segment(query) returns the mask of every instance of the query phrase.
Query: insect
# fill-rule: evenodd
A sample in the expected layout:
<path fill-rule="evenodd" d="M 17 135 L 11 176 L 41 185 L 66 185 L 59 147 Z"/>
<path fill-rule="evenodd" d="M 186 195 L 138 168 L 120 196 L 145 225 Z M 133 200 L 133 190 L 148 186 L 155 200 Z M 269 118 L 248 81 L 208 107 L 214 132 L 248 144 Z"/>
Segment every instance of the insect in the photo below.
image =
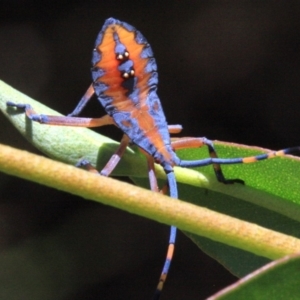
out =
<path fill-rule="evenodd" d="M 113 18 L 108 18 L 105 22 L 96 40 L 92 58 L 92 83 L 87 90 L 72 113 L 65 117 L 37 114 L 30 105 L 7 102 L 8 106 L 24 109 L 28 118 L 43 124 L 70 126 L 95 127 L 107 125 L 114 125 L 121 129 L 124 134 L 119 146 L 108 162 L 99 173 L 104 176 L 109 176 L 120 160 L 129 143 L 133 143 L 139 147 L 146 156 L 148 167 L 148 174 L 151 190 L 158 192 L 159 190 L 154 169 L 155 162 L 162 166 L 166 174 L 170 197 L 178 198 L 177 187 L 173 167 L 178 166 L 189 168 L 203 166 L 212 165 L 218 181 L 225 184 L 238 183 L 244 183 L 239 179 L 226 179 L 221 169 L 220 164 L 230 164 L 249 163 L 287 154 L 297 149 L 291 148 L 251 157 L 226 159 L 218 158 L 212 141 L 205 138 L 181 138 L 171 141 L 169 133 L 179 133 L 182 129 L 180 125 L 174 125 L 168 126 L 157 92 L 158 75 L 156 62 L 151 47 L 142 34 L 131 25 Z M 171 225 L 167 255 L 153 299 L 159 299 L 165 281 L 169 270 L 173 254 L 177 228 Z M 77 117 L 95 93 L 107 114 L 99 118 L 83 118 Z M 201 147 L 208 146 L 209 158 L 190 161 L 182 160 L 176 155 L 175 150 L 191 147 Z M 83 159 L 77 164 L 91 171 L 96 171 L 89 162 Z"/>

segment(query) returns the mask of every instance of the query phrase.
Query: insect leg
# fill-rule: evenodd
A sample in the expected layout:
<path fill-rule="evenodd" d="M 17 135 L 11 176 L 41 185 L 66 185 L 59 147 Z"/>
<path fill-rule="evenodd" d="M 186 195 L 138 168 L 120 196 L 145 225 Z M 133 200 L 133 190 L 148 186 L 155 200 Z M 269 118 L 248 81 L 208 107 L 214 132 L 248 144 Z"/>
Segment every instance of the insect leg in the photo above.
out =
<path fill-rule="evenodd" d="M 94 94 L 94 90 L 93 85 L 90 85 L 89 87 L 81 99 L 76 107 L 73 111 L 73 112 L 68 115 L 68 117 L 73 117 L 79 115 L 80 113 L 86 105 L 93 95 Z"/>
<path fill-rule="evenodd" d="M 109 176 L 115 168 L 119 162 L 125 151 L 130 141 L 130 140 L 127 135 L 124 134 L 121 141 L 119 146 L 115 152 L 111 157 L 105 166 L 101 171 L 100 174 L 104 176 Z"/>
<path fill-rule="evenodd" d="M 234 164 L 251 163 L 255 162 L 288 154 L 300 151 L 300 147 L 296 147 L 288 148 L 282 150 L 276 151 L 272 151 L 268 153 L 262 154 L 255 156 L 236 158 L 218 158 L 213 143 L 209 140 L 205 138 L 184 138 L 172 142 L 172 146 L 175 149 L 181 149 L 189 147 L 200 147 L 204 145 L 208 146 L 210 158 L 198 160 L 189 161 L 185 160 L 181 160 L 178 165 L 182 167 L 199 167 L 209 165 L 213 165 L 216 176 L 219 181 L 226 184 L 231 183 L 243 183 L 243 181 L 239 179 L 226 179 L 223 174 L 220 165 L 225 164 Z"/>
<path fill-rule="evenodd" d="M 171 225 L 170 231 L 169 244 L 165 261 L 161 275 L 155 292 L 153 298 L 154 300 L 158 300 L 159 298 L 169 270 L 173 255 L 174 251 L 175 242 L 176 238 L 177 228 Z M 107 176 L 109 176 L 119 161 L 125 150 L 130 141 L 128 137 L 124 135 L 121 141 L 120 145 L 107 164 L 102 170 L 100 174 Z M 145 155 L 147 159 L 148 174 L 151 190 L 155 192 L 159 192 L 157 180 L 155 173 L 154 161 L 153 157 L 146 152 L 142 151 Z M 170 194 L 177 198 L 177 190 L 176 181 L 173 171 L 169 174 L 171 175 L 167 174 L 168 178 L 168 184 L 170 188 Z M 88 161 L 83 159 L 76 165 L 79 167 L 83 167 L 91 172 L 98 173 L 98 172 Z M 164 191 L 167 190 L 164 186 Z"/>
<path fill-rule="evenodd" d="M 171 263 L 173 256 L 175 248 L 177 229 L 174 225 L 170 227 L 169 243 L 167 251 L 166 257 L 160 278 L 153 297 L 153 300 L 157 300 L 159 299 L 170 268 Z M 158 192 L 157 181 L 155 174 L 154 162 L 153 158 L 149 155 L 147 155 L 148 166 L 149 172 L 149 177 L 151 189 Z M 178 198 L 177 186 L 175 176 L 173 170 L 172 172 L 167 173 L 168 183 L 169 188 L 170 192 L 170 196 L 174 198 Z M 164 187 L 162 191 L 163 192 L 167 189 Z"/>
<path fill-rule="evenodd" d="M 147 162 L 148 175 L 150 186 L 150 188 L 152 191 L 159 192 L 159 189 L 157 179 L 155 172 L 154 160 L 153 157 L 146 152 L 141 149 L 142 153 L 146 156 Z"/>
<path fill-rule="evenodd" d="M 127 146 L 128 146 L 130 140 L 129 139 L 126 135 L 123 135 L 121 142 L 114 154 L 111 157 L 105 166 L 100 172 L 93 166 L 91 164 L 88 160 L 84 159 L 80 160 L 76 165 L 78 167 L 82 167 L 88 171 L 91 172 L 103 175 L 104 176 L 108 177 L 112 172 L 115 168 L 119 162 L 125 151 Z"/>
<path fill-rule="evenodd" d="M 106 125 L 110 125 L 114 124 L 113 120 L 110 116 L 106 115 L 100 118 L 83 118 L 64 116 L 53 116 L 49 115 L 37 114 L 31 106 L 27 104 L 18 104 L 10 101 L 5 104 L 10 107 L 15 107 L 24 110 L 28 118 L 39 123 L 44 124 L 64 126 L 90 127 L 98 127 Z"/>
<path fill-rule="evenodd" d="M 169 133 L 174 134 L 180 133 L 182 130 L 182 126 L 180 125 L 168 125 L 168 129 Z"/>
<path fill-rule="evenodd" d="M 218 158 L 213 142 L 205 138 L 194 138 L 190 137 L 192 138 L 181 138 L 176 140 L 172 142 L 172 146 L 174 150 L 176 150 L 188 148 L 198 148 L 203 146 L 207 146 L 208 147 L 209 155 L 212 159 L 216 159 Z M 218 181 L 226 184 L 237 183 L 244 183 L 243 180 L 237 179 L 226 179 L 219 164 L 213 162 L 209 163 L 213 165 L 213 168 Z M 191 164 L 196 161 L 181 161 L 180 166 L 189 167 L 191 167 Z M 200 159 L 199 162 L 201 161 Z"/>
<path fill-rule="evenodd" d="M 110 116 L 106 115 L 100 118 L 81 118 L 73 117 L 78 115 L 82 110 L 94 94 L 94 89 L 91 84 L 85 93 L 72 113 L 67 116 L 53 116 L 49 115 L 37 114 L 31 106 L 27 104 L 17 104 L 13 102 L 6 102 L 7 106 L 19 108 L 24 110 L 28 118 L 39 123 L 44 124 L 64 126 L 92 127 L 98 127 L 106 125 L 110 125 L 114 124 L 113 120 Z"/>

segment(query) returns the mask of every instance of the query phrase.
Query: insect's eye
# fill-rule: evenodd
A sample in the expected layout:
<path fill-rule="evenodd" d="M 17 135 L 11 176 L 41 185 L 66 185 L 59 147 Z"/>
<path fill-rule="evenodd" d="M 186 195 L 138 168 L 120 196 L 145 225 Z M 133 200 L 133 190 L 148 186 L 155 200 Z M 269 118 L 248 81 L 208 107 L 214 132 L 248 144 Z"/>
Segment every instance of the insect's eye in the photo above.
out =
<path fill-rule="evenodd" d="M 121 60 L 125 60 L 129 58 L 129 52 L 125 50 L 123 53 L 117 53 L 116 57 L 117 59 L 118 60 L 123 61 Z"/>
<path fill-rule="evenodd" d="M 126 61 L 122 61 L 118 67 L 118 69 L 121 73 L 122 78 L 126 79 L 131 78 L 135 76 L 135 72 L 133 64 L 134 63 L 130 60 L 124 60 Z"/>
<path fill-rule="evenodd" d="M 114 52 L 115 50 L 116 59 L 120 61 L 126 61 L 129 57 L 129 53 L 126 48 L 124 44 L 121 42 L 117 33 L 118 32 L 114 32 L 113 36 L 115 43 L 115 47 Z"/>
<path fill-rule="evenodd" d="M 124 72 L 122 75 L 123 78 L 127 79 L 131 77 L 134 77 L 135 73 L 134 69 L 133 68 L 128 72 Z"/>

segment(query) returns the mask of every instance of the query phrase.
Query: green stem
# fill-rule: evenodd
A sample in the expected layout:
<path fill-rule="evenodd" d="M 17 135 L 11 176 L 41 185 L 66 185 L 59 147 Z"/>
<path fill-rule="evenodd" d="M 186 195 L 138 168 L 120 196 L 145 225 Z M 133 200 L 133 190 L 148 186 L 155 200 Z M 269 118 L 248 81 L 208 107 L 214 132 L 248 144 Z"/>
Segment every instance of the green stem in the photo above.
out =
<path fill-rule="evenodd" d="M 96 175 L 56 161 L 3 145 L 0 145 L 0 171 L 80 196 L 84 198 L 107 204 L 150 219 L 170 225 L 174 225 L 182 230 L 206 237 L 219 242 L 248 251 L 267 258 L 274 259 L 300 251 L 300 240 L 296 238 L 283 234 L 243 221 L 200 207 L 178 200 L 109 178 Z"/>

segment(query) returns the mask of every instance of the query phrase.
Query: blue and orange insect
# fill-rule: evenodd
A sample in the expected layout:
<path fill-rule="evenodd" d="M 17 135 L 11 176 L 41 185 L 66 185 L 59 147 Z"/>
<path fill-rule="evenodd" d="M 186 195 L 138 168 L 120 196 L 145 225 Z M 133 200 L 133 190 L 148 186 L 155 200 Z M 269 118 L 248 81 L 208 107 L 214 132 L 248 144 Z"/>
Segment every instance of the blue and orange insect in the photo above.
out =
<path fill-rule="evenodd" d="M 148 164 L 148 172 L 151 190 L 159 192 L 154 170 L 154 162 L 159 163 L 163 168 L 166 174 L 170 197 L 175 198 L 179 197 L 173 167 L 178 166 L 190 168 L 208 165 L 212 164 L 218 181 L 222 183 L 244 183 L 239 179 L 226 179 L 223 174 L 220 165 L 229 164 L 250 163 L 278 156 L 282 156 L 298 149 L 292 148 L 251 157 L 242 158 L 222 159 L 218 158 L 212 142 L 205 138 L 180 138 L 171 142 L 170 133 L 177 133 L 181 131 L 181 125 L 168 126 L 157 92 L 158 75 L 156 62 L 151 47 L 143 35 L 132 26 L 110 17 L 105 22 L 96 40 L 92 60 L 92 83 L 72 113 L 66 117 L 37 114 L 30 105 L 8 102 L 7 105 L 23 109 L 31 120 L 46 124 L 69 126 L 96 127 L 107 125 L 115 125 L 123 131 L 124 135 L 118 148 L 106 165 L 99 173 L 105 176 L 109 176 L 118 163 L 129 143 L 133 143 L 139 147 L 146 156 Z M 159 298 L 171 264 L 176 236 L 176 227 L 171 226 L 168 251 L 159 282 L 154 295 L 154 300 Z M 76 117 L 95 93 L 108 115 L 99 118 L 84 118 Z M 190 161 L 180 159 L 174 151 L 178 149 L 207 146 L 210 158 Z M 96 171 L 87 161 L 83 160 L 77 164 L 91 171 Z"/>

